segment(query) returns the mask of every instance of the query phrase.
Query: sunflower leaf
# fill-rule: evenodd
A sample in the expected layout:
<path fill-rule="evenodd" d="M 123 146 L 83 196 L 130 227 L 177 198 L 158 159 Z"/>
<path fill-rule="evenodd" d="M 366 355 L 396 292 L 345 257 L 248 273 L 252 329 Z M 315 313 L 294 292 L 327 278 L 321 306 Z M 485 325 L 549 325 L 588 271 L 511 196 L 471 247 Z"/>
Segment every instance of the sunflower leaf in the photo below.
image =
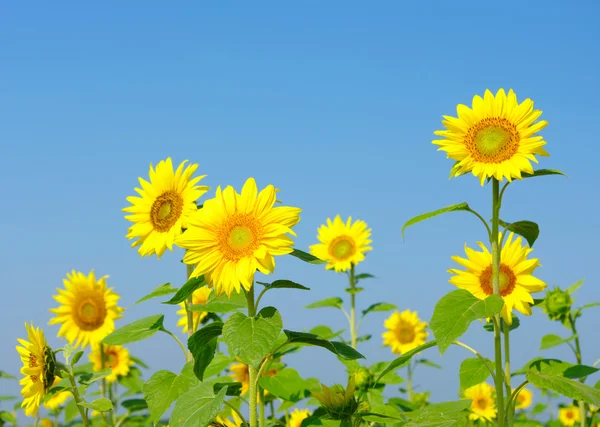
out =
<path fill-rule="evenodd" d="M 287 401 L 297 402 L 305 397 L 307 388 L 307 384 L 304 379 L 301 378 L 297 371 L 291 368 L 284 368 L 272 376 L 265 376 L 259 379 L 259 385 L 273 395 Z"/>
<path fill-rule="evenodd" d="M 437 341 L 432 340 L 413 349 L 407 352 L 401 356 L 392 361 L 379 375 L 375 382 L 378 383 L 384 375 L 385 376 L 389 372 L 399 368 L 409 361 L 414 356 L 422 351 L 437 345 Z"/>
<path fill-rule="evenodd" d="M 287 338 L 287 343 L 299 343 L 322 347 L 347 360 L 353 360 L 361 358 L 364 358 L 364 356 L 349 346 L 340 342 L 326 340 L 316 335 L 308 333 L 283 330 Z"/>
<path fill-rule="evenodd" d="M 404 240 L 404 235 L 405 229 L 413 225 L 426 220 L 442 214 L 457 211 L 471 211 L 469 205 L 465 202 L 461 203 L 452 205 L 433 211 L 416 216 L 407 221 L 403 226 L 401 230 L 402 237 Z"/>
<path fill-rule="evenodd" d="M 557 346 L 568 342 L 576 338 L 576 335 L 567 338 L 563 338 L 557 335 L 553 334 L 549 334 L 542 337 L 541 341 L 540 350 L 552 348 Z"/>
<path fill-rule="evenodd" d="M 17 379 L 14 376 L 3 371 L 0 371 L 0 379 Z"/>
<path fill-rule="evenodd" d="M 566 289 L 566 292 L 570 295 L 571 295 L 579 289 L 583 284 L 585 279 L 581 279 L 570 286 Z"/>
<path fill-rule="evenodd" d="M 293 289 L 306 290 L 310 290 L 310 288 L 292 281 L 288 280 L 277 280 L 271 283 L 259 282 L 255 282 L 262 285 L 265 287 L 265 290 L 276 289 Z"/>
<path fill-rule="evenodd" d="M 569 398 L 577 400 L 581 400 L 589 404 L 600 406 L 600 391 L 577 381 L 556 374 L 535 370 L 528 371 L 526 375 L 527 380 L 535 386 L 542 389 L 549 389 L 557 392 Z"/>
<path fill-rule="evenodd" d="M 459 373 L 460 383 L 460 387 L 459 392 L 461 393 L 468 388 L 486 381 L 491 374 L 487 367 L 489 366 L 493 366 L 493 362 L 488 359 L 485 359 L 485 364 L 483 360 L 477 358 L 469 358 L 464 360 L 461 364 Z"/>
<path fill-rule="evenodd" d="M 203 286 L 207 284 L 206 283 L 203 276 L 198 276 L 200 277 L 195 277 L 188 280 L 176 293 L 169 301 L 163 302 L 163 304 L 177 305 L 183 302 L 189 298 L 194 292 L 194 291 Z"/>
<path fill-rule="evenodd" d="M 228 297 L 225 295 L 217 296 L 213 293 L 211 293 L 208 298 L 207 302 L 204 304 L 193 304 L 190 308 L 191 311 L 196 312 L 221 313 L 227 313 L 247 308 L 247 299 L 243 293 L 235 293 Z"/>
<path fill-rule="evenodd" d="M 222 333 L 223 323 L 219 322 L 214 322 L 197 331 L 189 337 L 187 345 L 194 358 L 194 373 L 200 381 L 203 381 L 204 372 L 213 359 L 215 354 L 217 343 L 217 339 Z"/>
<path fill-rule="evenodd" d="M 100 412 L 106 412 L 110 411 L 113 407 L 112 403 L 109 399 L 105 398 L 99 398 L 90 403 L 86 402 L 82 402 L 78 403 L 78 405 L 86 408 L 94 410 Z"/>
<path fill-rule="evenodd" d="M 396 305 L 389 303 L 379 302 L 381 303 L 377 303 L 373 304 L 366 309 L 362 311 L 362 315 L 363 317 L 372 312 L 387 312 L 396 309 L 397 307 Z"/>
<path fill-rule="evenodd" d="M 531 248 L 539 236 L 540 231 L 538 226 L 535 222 L 523 220 L 512 223 L 507 223 L 501 220 L 500 221 L 500 225 L 508 231 L 513 232 L 525 238 Z"/>
<path fill-rule="evenodd" d="M 305 262 L 312 264 L 325 264 L 326 262 L 308 253 L 301 250 L 297 249 L 294 248 L 290 254 L 291 255 Z"/>
<path fill-rule="evenodd" d="M 355 280 L 358 284 L 358 281 L 369 278 L 375 278 L 375 276 L 371 274 L 367 273 L 362 273 L 355 276 Z"/>
<path fill-rule="evenodd" d="M 213 385 L 201 383 L 181 396 L 177 401 L 170 418 L 170 425 L 174 427 L 206 427 L 210 424 L 220 411 L 227 393 L 228 386 L 223 387 L 215 397 L 213 390 Z"/>
<path fill-rule="evenodd" d="M 152 291 L 152 292 L 135 302 L 133 305 L 136 305 L 147 300 L 177 292 L 177 288 L 172 287 L 170 283 L 166 283 L 159 286 Z"/>
<path fill-rule="evenodd" d="M 338 309 L 342 307 L 343 301 L 340 297 L 330 297 L 332 298 L 328 298 L 321 300 L 317 301 L 306 306 L 307 309 L 322 308 L 329 307 L 338 308 Z"/>
<path fill-rule="evenodd" d="M 559 375 L 566 378 L 575 379 L 583 378 L 599 371 L 600 369 L 594 367 L 583 365 L 574 365 L 570 363 L 555 359 L 540 359 L 532 362 L 529 366 L 528 372 L 534 372 L 552 375 Z"/>
<path fill-rule="evenodd" d="M 532 174 L 524 172 L 522 174 L 522 178 L 529 178 L 541 176 L 554 175 L 561 175 L 567 177 L 569 176 L 559 170 L 547 169 L 538 169 L 540 170 L 535 170 Z"/>
<path fill-rule="evenodd" d="M 148 409 L 148 407 L 147 402 L 143 399 L 137 398 L 133 398 L 135 399 L 128 399 L 121 402 L 121 406 L 131 413 L 136 412 L 142 411 Z"/>
<path fill-rule="evenodd" d="M 243 384 L 239 382 L 235 382 L 231 381 L 232 382 L 224 382 L 214 383 L 213 388 L 214 393 L 218 393 L 221 389 L 226 388 L 226 396 L 240 396 L 242 390 Z"/>
<path fill-rule="evenodd" d="M 164 315 L 154 315 L 133 322 L 116 330 L 107 336 L 102 342 L 112 345 L 122 345 L 142 340 L 147 338 L 153 335 L 160 330 L 164 329 L 163 325 Z"/>

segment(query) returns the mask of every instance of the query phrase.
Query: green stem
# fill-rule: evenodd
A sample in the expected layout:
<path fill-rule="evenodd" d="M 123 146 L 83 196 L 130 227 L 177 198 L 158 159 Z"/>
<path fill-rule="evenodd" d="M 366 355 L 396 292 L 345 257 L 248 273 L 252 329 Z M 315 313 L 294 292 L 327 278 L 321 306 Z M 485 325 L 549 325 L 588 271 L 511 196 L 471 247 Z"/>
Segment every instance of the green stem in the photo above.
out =
<path fill-rule="evenodd" d="M 249 406 L 250 414 L 249 423 L 250 427 L 257 427 L 257 387 L 258 375 L 257 368 L 250 365 L 249 368 Z M 254 317 L 256 313 L 254 290 L 254 285 L 246 293 L 248 304 L 248 317 Z"/>
<path fill-rule="evenodd" d="M 357 339 L 356 316 L 356 295 L 354 291 L 356 287 L 355 272 L 355 267 L 352 263 L 350 271 L 349 278 L 351 293 L 351 304 L 350 321 L 351 343 L 352 346 L 355 350 L 357 346 Z"/>
<path fill-rule="evenodd" d="M 193 313 L 190 308 L 193 304 L 193 296 L 191 295 L 187 298 L 187 302 L 185 305 L 187 315 L 188 339 L 194 332 L 194 328 Z M 186 264 L 186 272 L 187 280 L 190 279 L 194 269 L 193 265 Z M 186 361 L 188 362 L 193 360 L 192 354 L 184 348 L 184 352 L 186 355 Z"/>
<path fill-rule="evenodd" d="M 529 381 L 525 380 L 527 381 L 522 382 L 512 393 L 507 395 L 508 399 L 507 406 L 507 412 L 509 412 L 514 411 L 516 404 L 518 395 L 521 391 L 529 382 Z"/>
<path fill-rule="evenodd" d="M 102 371 L 105 367 L 106 355 L 104 349 L 104 344 L 99 344 L 100 351 L 101 369 Z M 106 378 L 103 378 L 101 382 L 101 389 L 102 397 L 107 399 L 107 389 L 109 386 L 107 383 Z M 106 413 L 102 413 L 102 417 L 104 420 L 106 425 L 113 425 L 112 421 L 111 414 L 104 412 Z"/>
<path fill-rule="evenodd" d="M 407 393 L 410 401 L 412 402 L 413 392 L 413 388 L 412 384 L 413 374 L 412 364 L 410 361 L 407 366 Z"/>
<path fill-rule="evenodd" d="M 239 416 L 243 423 L 243 424 L 247 424 L 247 423 L 244 417 L 240 411 L 228 402 L 224 400 L 224 404 L 229 407 Z"/>
<path fill-rule="evenodd" d="M 184 356 L 188 362 L 190 361 L 189 357 L 191 353 L 187 351 L 184 345 L 180 339 L 174 334 L 166 329 L 163 328 L 162 331 L 166 333 L 174 339 L 179 345 L 183 352 Z"/>
<path fill-rule="evenodd" d="M 118 408 L 118 403 L 115 398 L 115 393 L 113 389 L 113 384 L 116 388 L 116 382 L 112 384 L 109 384 L 108 387 L 109 399 L 113 405 L 113 409 L 111 410 L 109 415 L 111 420 L 111 425 L 115 427 L 116 419 L 116 408 Z"/>
<path fill-rule="evenodd" d="M 509 326 L 504 323 L 504 346 L 505 368 L 504 374 L 505 376 L 505 380 L 506 394 L 507 398 L 510 398 L 512 393 L 511 381 L 510 360 L 510 351 L 509 334 L 510 330 Z M 511 406 L 509 400 L 507 410 L 507 422 L 508 427 L 512 427 L 514 422 L 514 405 Z"/>
<path fill-rule="evenodd" d="M 498 243 L 499 221 L 499 209 L 500 205 L 499 192 L 499 182 L 495 177 L 492 181 L 493 185 L 492 192 L 492 228 L 490 241 L 492 248 L 492 286 L 494 295 L 500 295 L 500 252 Z M 494 321 L 495 372 L 496 370 L 495 380 L 495 384 L 498 413 L 498 427 L 504 427 L 505 423 L 504 404 L 504 399 L 502 355 L 502 344 L 500 319 L 500 315 L 495 315 Z"/>
<path fill-rule="evenodd" d="M 569 314 L 569 323 L 574 336 L 575 336 L 575 354 L 578 366 L 582 364 L 582 355 L 580 343 L 578 334 L 576 329 L 575 320 L 571 314 Z M 579 401 L 578 404 L 580 412 L 580 427 L 586 427 L 586 406 L 584 401 Z M 580 381 L 582 384 L 585 380 L 585 378 L 581 378 Z"/>
<path fill-rule="evenodd" d="M 264 395 L 264 391 L 259 387 L 258 386 L 259 396 L 259 412 L 260 410 L 259 419 L 259 425 L 260 427 L 264 427 L 265 425 L 265 408 Z"/>
<path fill-rule="evenodd" d="M 75 402 L 78 409 L 82 418 L 82 421 L 85 427 L 89 425 L 88 419 L 85 412 L 83 407 L 79 405 L 83 401 L 80 396 L 77 386 L 74 379 L 72 369 L 70 369 L 69 378 L 71 385 L 71 391 L 74 397 Z"/>
<path fill-rule="evenodd" d="M 275 419 L 275 412 L 273 400 L 272 399 L 269 403 L 270 406 L 271 416 L 272 419 Z"/>
<path fill-rule="evenodd" d="M 453 344 L 462 347 L 476 355 L 483 363 L 490 373 L 493 379 L 495 380 L 495 373 L 491 366 L 487 363 L 486 359 L 476 350 L 465 344 L 459 341 L 456 340 L 451 343 Z"/>

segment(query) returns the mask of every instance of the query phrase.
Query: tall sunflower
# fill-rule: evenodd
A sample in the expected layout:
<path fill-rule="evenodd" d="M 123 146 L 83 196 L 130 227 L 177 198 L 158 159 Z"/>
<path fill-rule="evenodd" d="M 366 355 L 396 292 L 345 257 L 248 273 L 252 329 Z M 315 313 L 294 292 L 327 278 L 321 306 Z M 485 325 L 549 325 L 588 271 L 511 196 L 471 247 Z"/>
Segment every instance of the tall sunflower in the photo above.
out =
<path fill-rule="evenodd" d="M 192 296 L 193 304 L 206 304 L 212 289 L 207 286 L 203 286 L 195 291 Z M 178 310 L 176 314 L 180 316 L 180 317 L 176 326 L 181 327 L 184 334 L 188 332 L 188 323 L 187 314 L 186 310 L 185 303 L 180 303 L 180 310 Z M 207 312 L 193 312 L 193 321 L 194 325 L 199 325 L 200 323 L 208 314 Z"/>
<path fill-rule="evenodd" d="M 60 324 L 59 337 L 63 336 L 72 344 L 79 346 L 95 345 L 109 334 L 115 330 L 114 321 L 120 317 L 123 310 L 117 303 L 120 297 L 111 288 L 107 288 L 106 281 L 107 276 L 96 279 L 93 269 L 87 277 L 83 273 L 73 270 L 63 281 L 65 289 L 57 289 L 58 295 L 52 296 L 61 306 L 49 310 L 57 315 L 50 320 L 49 324 Z"/>
<path fill-rule="evenodd" d="M 531 406 L 533 400 L 533 396 L 532 392 L 528 389 L 527 388 L 523 388 L 516 397 L 516 401 L 515 408 L 518 409 L 525 409 Z"/>
<path fill-rule="evenodd" d="M 300 427 L 303 421 L 311 415 L 308 409 L 296 409 L 290 413 L 289 420 L 286 427 Z"/>
<path fill-rule="evenodd" d="M 23 366 L 19 372 L 24 376 L 20 381 L 20 385 L 22 386 L 21 393 L 24 399 L 21 405 L 24 409 L 25 415 L 35 417 L 37 414 L 41 402 L 54 382 L 54 378 L 55 360 L 53 350 L 48 346 L 43 330 L 32 325 L 25 324 L 27 332 L 27 340 L 21 339 L 17 339 L 21 345 L 16 347 L 21 359 Z"/>
<path fill-rule="evenodd" d="M 575 406 L 570 406 L 568 407 L 563 407 L 559 409 L 559 413 L 558 418 L 562 425 L 569 427 L 573 426 L 581 420 L 579 408 Z"/>
<path fill-rule="evenodd" d="M 403 354 L 425 343 L 428 333 L 425 329 L 427 324 L 418 317 L 418 313 L 406 310 L 401 313 L 396 311 L 385 321 L 384 325 L 387 331 L 381 335 L 384 339 L 383 344 L 390 347 L 393 353 L 398 354 Z"/>
<path fill-rule="evenodd" d="M 472 400 L 471 409 L 471 413 L 468 417 L 472 420 L 485 420 L 490 421 L 496 417 L 497 411 L 494 398 L 494 387 L 486 383 L 482 383 L 469 388 L 464 391 L 464 398 Z"/>
<path fill-rule="evenodd" d="M 71 392 L 67 391 L 61 391 L 55 393 L 51 396 L 46 399 L 43 403 L 44 407 L 52 411 L 56 410 L 60 407 L 72 396 Z M 51 387 L 56 386 L 62 379 L 58 377 L 55 377 L 54 381 Z"/>
<path fill-rule="evenodd" d="M 434 140 L 433 144 L 440 146 L 439 150 L 446 152 L 448 157 L 457 161 L 452 173 L 456 176 L 469 172 L 478 177 L 483 185 L 486 179 L 493 177 L 499 180 L 506 178 L 509 182 L 514 178 L 522 179 L 522 172 L 533 173 L 531 161 L 537 163 L 536 155 L 545 156 L 549 155 L 543 147 L 546 143 L 543 137 L 535 134 L 548 124 L 546 120 L 536 121 L 543 113 L 539 110 L 534 110 L 534 102 L 529 98 L 519 104 L 512 88 L 507 95 L 503 89 L 499 89 L 495 96 L 487 89 L 483 97 L 474 96 L 471 108 L 461 104 L 457 106 L 457 118 L 445 115 L 442 123 L 447 129 L 435 131 L 435 134 L 445 139 Z"/>
<path fill-rule="evenodd" d="M 274 207 L 276 196 L 276 189 L 271 185 L 258 192 L 255 180 L 250 177 L 244 185 L 240 195 L 230 185 L 223 190 L 219 187 L 216 192 L 216 197 L 205 202 L 202 209 L 197 210 L 189 220 L 189 227 L 186 232 L 176 239 L 176 243 L 187 250 L 183 262 L 196 266 L 191 277 L 204 276 L 209 286 L 213 287 L 217 296 L 224 294 L 230 296 L 234 291 L 239 293 L 242 287 L 247 290 L 251 289 L 256 269 L 265 274 L 273 273 L 275 266 L 274 255 L 284 255 L 292 252 L 293 241 L 287 234 L 295 235 L 291 228 L 299 222 L 300 208 L 282 206 Z"/>
<path fill-rule="evenodd" d="M 344 224 L 339 215 L 332 220 L 328 218 L 326 225 L 321 225 L 319 229 L 317 238 L 321 243 L 310 246 L 310 250 L 311 254 L 327 262 L 326 269 L 329 270 L 333 269 L 337 272 L 341 272 L 349 270 L 353 264 L 355 265 L 364 260 L 366 252 L 372 250 L 370 237 L 371 231 L 363 220 L 356 220 L 353 224 L 350 216 Z"/>
<path fill-rule="evenodd" d="M 532 275 L 534 271 L 539 265 L 539 259 L 526 259 L 532 251 L 528 245 L 523 245 L 521 237 L 514 239 L 514 233 L 509 233 L 501 251 L 500 262 L 500 294 L 504 300 L 504 305 L 501 314 L 506 324 L 512 324 L 512 314 L 513 308 L 525 315 L 531 315 L 531 305 L 534 301 L 531 294 L 544 290 L 547 285 L 542 281 Z M 455 261 L 468 270 L 449 269 L 450 273 L 455 274 L 449 281 L 457 287 L 462 289 L 466 289 L 479 299 L 483 299 L 493 294 L 492 281 L 492 256 L 490 252 L 482 242 L 477 243 L 482 248 L 481 252 L 468 248 L 465 244 L 467 259 L 456 256 L 451 257 Z"/>
<path fill-rule="evenodd" d="M 135 239 L 131 247 L 140 246 L 139 250 L 140 256 L 150 256 L 155 254 L 160 258 L 167 248 L 171 251 L 175 240 L 187 226 L 189 218 L 197 209 L 195 201 L 210 189 L 209 187 L 195 185 L 206 176 L 192 177 L 198 166 L 196 163 L 185 166 L 187 160 L 181 163 L 175 172 L 171 158 L 159 161 L 155 169 L 150 165 L 149 175 L 150 183 L 140 177 L 139 181 L 142 188 L 134 188 L 140 197 L 132 196 L 126 199 L 132 204 L 122 210 L 131 214 L 124 217 L 135 224 L 129 228 L 127 239 Z"/>
<path fill-rule="evenodd" d="M 92 362 L 94 371 L 98 371 L 111 367 L 111 374 L 106 377 L 107 382 L 113 382 L 122 376 L 127 376 L 133 363 L 130 359 L 128 350 L 120 345 L 113 345 L 101 344 L 96 346 L 89 356 L 90 361 Z M 103 345 L 104 357 L 104 363 L 102 363 L 102 354 L 100 350 L 100 345 Z"/>

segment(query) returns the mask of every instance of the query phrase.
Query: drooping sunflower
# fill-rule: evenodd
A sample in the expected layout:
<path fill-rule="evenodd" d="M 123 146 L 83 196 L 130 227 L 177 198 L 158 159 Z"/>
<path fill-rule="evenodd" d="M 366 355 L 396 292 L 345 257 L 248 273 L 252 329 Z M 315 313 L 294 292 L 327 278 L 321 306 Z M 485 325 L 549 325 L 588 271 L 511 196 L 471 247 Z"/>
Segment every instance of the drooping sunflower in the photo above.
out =
<path fill-rule="evenodd" d="M 320 226 L 317 238 L 321 243 L 310 246 L 310 253 L 320 259 L 327 262 L 326 269 L 329 270 L 333 269 L 337 272 L 344 272 L 365 259 L 365 253 L 373 248 L 369 246 L 372 241 L 370 240 L 371 230 L 367 228 L 367 224 L 363 221 L 357 220 L 352 224 L 352 216 L 344 223 L 339 215 L 332 220 L 328 218 L 327 223 Z"/>
<path fill-rule="evenodd" d="M 135 224 L 129 228 L 127 239 L 136 239 L 131 247 L 140 246 L 139 250 L 140 256 L 150 256 L 155 254 L 160 258 L 167 248 L 171 251 L 175 240 L 187 226 L 189 218 L 197 209 L 195 201 L 208 191 L 210 187 L 195 185 L 205 176 L 191 177 L 198 167 L 197 163 L 185 166 L 187 160 L 181 163 L 175 172 L 171 158 L 159 162 L 155 169 L 150 165 L 149 175 L 150 183 L 140 177 L 139 181 L 142 188 L 134 188 L 140 197 L 132 196 L 126 199 L 132 204 L 122 210 L 131 214 L 124 217 Z"/>
<path fill-rule="evenodd" d="M 384 340 L 383 344 L 390 347 L 393 353 L 398 354 L 403 354 L 425 343 L 428 333 L 425 328 L 428 325 L 418 317 L 418 313 L 406 310 L 401 313 L 395 311 L 389 318 L 385 320 L 384 325 L 387 330 L 382 336 Z"/>
<path fill-rule="evenodd" d="M 130 367 L 133 363 L 129 356 L 129 351 L 125 348 L 119 345 L 112 345 L 102 344 L 104 352 L 104 363 L 102 363 L 102 354 L 100 350 L 100 345 L 96 346 L 89 356 L 90 361 L 94 364 L 93 368 L 96 372 L 109 367 L 112 369 L 111 374 L 106 377 L 107 381 L 112 382 L 116 381 L 120 376 L 125 376 L 130 372 Z"/>
<path fill-rule="evenodd" d="M 114 321 L 120 317 L 123 309 L 118 306 L 119 295 L 114 292 L 112 288 L 107 288 L 106 281 L 107 276 L 96 279 L 93 269 L 87 277 L 83 273 L 73 270 L 63 281 L 65 289 L 57 289 L 58 295 L 52 296 L 61 306 L 49 310 L 57 315 L 50 320 L 49 324 L 61 324 L 58 337 L 64 336 L 72 345 L 85 347 L 89 345 L 94 346 L 103 339 L 115 329 Z"/>
<path fill-rule="evenodd" d="M 203 286 L 192 293 L 193 304 L 206 304 L 212 289 L 207 286 Z M 188 323 L 187 314 L 185 306 L 185 303 L 180 304 L 181 309 L 176 312 L 180 317 L 177 324 L 178 327 L 182 327 L 182 330 L 184 334 L 188 332 Z M 200 323 L 208 314 L 207 312 L 193 312 L 193 321 L 194 325 L 199 325 Z"/>
<path fill-rule="evenodd" d="M 499 180 L 506 178 L 509 182 L 514 178 L 522 179 L 522 172 L 533 173 L 531 162 L 538 163 L 535 155 L 544 156 L 549 155 L 543 147 L 546 143 L 542 136 L 535 135 L 549 123 L 544 120 L 536 121 L 543 113 L 539 110 L 534 110 L 534 103 L 530 98 L 518 104 L 516 95 L 511 88 L 507 96 L 504 89 L 499 89 L 495 96 L 487 89 L 483 98 L 477 95 L 473 97 L 472 108 L 461 104 L 457 106 L 457 118 L 445 115 L 443 123 L 446 129 L 433 132 L 444 139 L 431 141 L 440 146 L 439 150 L 446 152 L 448 157 L 458 162 L 453 169 L 453 175 L 456 176 L 471 172 L 480 179 L 482 186 L 488 177 L 493 177 Z"/>
<path fill-rule="evenodd" d="M 468 416 L 472 420 L 485 420 L 490 421 L 496 417 L 497 411 L 495 406 L 494 393 L 494 387 L 486 383 L 482 383 L 469 388 L 464 391 L 464 398 L 472 400 L 471 409 L 472 413 Z"/>
<path fill-rule="evenodd" d="M 238 414 L 234 411 L 233 410 L 231 415 L 233 419 L 234 420 L 228 419 L 230 418 L 218 416 L 215 420 L 216 422 L 222 426 L 229 427 L 241 427 L 243 423 L 243 421 Z"/>
<path fill-rule="evenodd" d="M 67 391 L 60 391 L 47 398 L 43 403 L 43 406 L 51 411 L 55 411 L 60 407 L 72 396 L 71 392 Z M 55 379 L 51 387 L 56 386 L 62 379 L 56 376 Z"/>
<path fill-rule="evenodd" d="M 308 409 L 296 409 L 290 413 L 289 421 L 287 425 L 287 427 L 300 427 L 302 423 L 302 421 L 309 417 L 311 415 Z"/>
<path fill-rule="evenodd" d="M 230 185 L 223 190 L 219 187 L 216 192 L 216 197 L 205 202 L 202 209 L 197 210 L 189 220 L 189 228 L 175 242 L 187 250 L 183 262 L 196 266 L 191 277 L 204 276 L 209 286 L 213 287 L 217 296 L 224 294 L 230 296 L 234 291 L 239 293 L 242 287 L 247 290 L 251 289 L 256 269 L 265 274 L 273 273 L 275 266 L 274 255 L 284 255 L 292 252 L 293 241 L 287 234 L 296 235 L 291 228 L 298 223 L 301 209 L 292 207 L 282 206 L 274 207 L 276 196 L 276 189 L 271 184 L 258 193 L 255 179 L 249 178 L 244 185 L 240 195 Z"/>
<path fill-rule="evenodd" d="M 25 377 L 20 380 L 20 385 L 22 386 L 21 393 L 24 399 L 21 405 L 24 409 L 25 415 L 35 417 L 37 414 L 41 402 L 54 382 L 54 378 L 55 360 L 53 350 L 48 346 L 43 330 L 32 325 L 25 324 L 27 332 L 27 340 L 21 339 L 17 339 L 21 345 L 16 347 L 21 359 L 23 366 L 19 372 Z"/>
<path fill-rule="evenodd" d="M 501 251 L 500 262 L 500 294 L 504 300 L 504 305 L 501 314 L 506 324 L 512 324 L 512 314 L 513 308 L 525 315 L 531 315 L 532 293 L 543 291 L 547 285 L 542 281 L 532 275 L 535 269 L 540 265 L 538 259 L 526 257 L 532 252 L 528 245 L 524 245 L 520 236 L 513 240 L 515 233 L 509 233 Z M 454 255 L 452 259 L 468 270 L 449 269 L 449 273 L 454 274 L 449 281 L 457 287 L 462 289 L 466 289 L 479 299 L 483 299 L 493 294 L 492 281 L 492 256 L 490 252 L 482 242 L 477 243 L 482 248 L 481 252 L 468 248 L 465 244 L 466 259 Z"/>
<path fill-rule="evenodd" d="M 570 427 L 575 425 L 575 423 L 579 423 L 581 421 L 579 408 L 575 406 L 570 406 L 568 407 L 563 407 L 559 409 L 559 413 L 558 417 L 560 422 L 565 426 Z"/>
<path fill-rule="evenodd" d="M 523 388 L 516 397 L 516 401 L 515 408 L 518 409 L 525 409 L 531 406 L 533 399 L 533 395 L 531 391 L 526 388 Z"/>

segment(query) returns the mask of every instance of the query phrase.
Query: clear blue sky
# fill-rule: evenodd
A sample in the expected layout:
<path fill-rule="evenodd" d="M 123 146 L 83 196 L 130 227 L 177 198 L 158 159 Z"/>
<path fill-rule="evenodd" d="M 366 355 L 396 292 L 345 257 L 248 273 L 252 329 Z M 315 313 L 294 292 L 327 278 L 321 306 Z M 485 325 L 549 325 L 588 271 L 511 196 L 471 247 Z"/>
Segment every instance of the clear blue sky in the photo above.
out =
<path fill-rule="evenodd" d="M 436 301 L 453 288 L 448 282 L 451 257 L 483 237 L 479 222 L 459 212 L 409 229 L 404 243 L 399 232 L 404 221 L 416 214 L 464 200 L 489 215 L 490 188 L 481 188 L 474 177 L 447 180 L 451 162 L 430 143 L 444 113 L 454 115 L 456 103 L 466 103 L 486 89 L 513 88 L 521 99 L 532 97 L 550 125 L 543 131 L 551 157 L 542 159 L 541 167 L 562 169 L 571 179 L 548 177 L 515 184 L 505 196 L 504 220 L 530 219 L 539 223 L 542 232 L 533 252 L 543 263 L 537 275 L 554 287 L 586 278 L 577 303 L 600 301 L 597 241 L 599 237 L 597 185 L 600 41 L 598 1 L 505 1 L 502 5 L 477 2 L 330 2 L 266 2 L 230 5 L 189 2 L 77 2 L 2 3 L 0 14 L 0 141 L 1 145 L 0 278 L 5 297 L 0 300 L 0 368 L 17 375 L 20 362 L 13 348 L 26 320 L 46 326 L 55 290 L 70 269 L 108 274 L 125 307 L 165 281 L 180 285 L 185 278 L 179 252 L 163 257 L 141 259 L 125 238 L 128 225 L 121 212 L 139 177 L 147 174 L 148 165 L 167 156 L 198 162 L 209 186 L 234 184 L 238 190 L 248 176 L 255 176 L 259 185 L 276 184 L 285 203 L 303 208 L 296 246 L 305 249 L 316 240 L 316 229 L 328 216 L 349 215 L 365 220 L 373 230 L 373 250 L 358 270 L 378 276 L 359 297 L 360 307 L 386 300 L 430 318 Z M 280 308 L 287 328 L 296 330 L 327 322 L 336 329 L 345 325 L 343 315 L 331 311 L 309 312 L 302 307 L 315 300 L 344 293 L 344 278 L 287 257 L 279 262 L 275 278 L 291 278 L 312 288 L 312 292 L 274 291 L 264 301 Z M 433 349 L 427 356 L 446 367 L 441 373 L 424 368 L 415 375 L 418 383 L 432 390 L 433 400 L 456 399 L 458 367 L 465 353 L 452 349 L 441 360 Z M 516 367 L 540 353 L 538 334 L 567 332 L 537 312 L 514 333 L 513 360 Z M 344 367 L 323 350 L 309 349 L 287 360 L 305 376 L 318 376 L 326 383 L 344 380 Z M 178 347 L 166 336 L 156 336 L 130 349 L 153 367 L 178 370 L 182 361 Z M 361 348 L 370 363 L 393 358 L 379 339 L 385 314 L 374 314 L 362 327 L 375 337 Z M 592 342 L 600 312 L 591 310 L 580 320 L 584 359 L 589 365 L 600 357 L 600 341 Z M 464 340 L 491 357 L 491 336 L 475 324 Z M 120 325 L 166 308 L 150 301 L 127 312 Z M 16 383 L 2 381 L 0 395 L 17 393 Z M 541 354 L 570 359 L 567 347 Z M 174 309 L 167 314 L 166 324 L 175 329 Z M 51 338 L 58 328 L 45 327 Z"/>

